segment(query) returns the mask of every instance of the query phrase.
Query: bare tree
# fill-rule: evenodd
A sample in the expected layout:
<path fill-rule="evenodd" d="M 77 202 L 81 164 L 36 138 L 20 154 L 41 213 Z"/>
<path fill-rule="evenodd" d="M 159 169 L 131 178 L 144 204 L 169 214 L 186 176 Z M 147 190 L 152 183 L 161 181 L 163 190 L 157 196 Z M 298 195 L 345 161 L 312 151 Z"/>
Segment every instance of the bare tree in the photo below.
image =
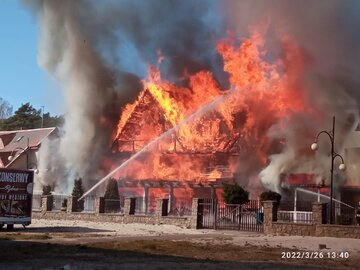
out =
<path fill-rule="evenodd" d="M 12 106 L 10 106 L 9 102 L 5 100 L 2 98 L 0 98 L 0 120 L 3 120 L 7 118 L 12 114 L 12 110 L 13 110 Z"/>

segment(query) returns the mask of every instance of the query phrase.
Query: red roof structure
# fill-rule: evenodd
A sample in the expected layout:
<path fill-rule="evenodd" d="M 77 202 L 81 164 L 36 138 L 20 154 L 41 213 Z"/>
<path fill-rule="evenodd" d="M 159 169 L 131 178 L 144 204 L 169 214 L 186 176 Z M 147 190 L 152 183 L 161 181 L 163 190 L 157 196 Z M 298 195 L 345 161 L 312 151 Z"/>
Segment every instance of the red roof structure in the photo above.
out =
<path fill-rule="evenodd" d="M 53 127 L 51 128 L 45 128 L 24 130 L 8 131 L 0 131 L 0 167 L 10 167 L 17 159 L 21 158 L 26 151 L 31 150 L 38 150 L 42 142 L 53 133 L 57 129 Z"/>

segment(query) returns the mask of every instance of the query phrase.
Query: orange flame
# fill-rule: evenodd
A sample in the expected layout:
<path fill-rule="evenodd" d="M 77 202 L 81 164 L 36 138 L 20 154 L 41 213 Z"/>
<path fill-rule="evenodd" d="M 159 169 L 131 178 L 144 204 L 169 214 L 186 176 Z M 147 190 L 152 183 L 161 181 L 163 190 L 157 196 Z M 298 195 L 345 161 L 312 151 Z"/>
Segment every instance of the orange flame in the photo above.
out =
<path fill-rule="evenodd" d="M 264 41 L 259 32 L 255 32 L 250 38 L 243 40 L 239 46 L 234 46 L 230 40 L 223 40 L 218 43 L 217 50 L 223 59 L 224 69 L 229 75 L 231 90 L 227 91 L 221 90 L 212 73 L 208 71 L 203 71 L 190 75 L 188 87 L 181 87 L 161 79 L 160 70 L 149 65 L 149 74 L 148 79 L 143 81 L 144 88 L 136 102 L 125 107 L 118 125 L 117 134 L 117 140 L 142 141 L 144 145 L 184 119 L 194 111 L 215 98 L 226 93 L 230 93 L 228 97 L 219 107 L 197 119 L 183 126 L 169 138 L 159 143 L 157 149 L 152 149 L 148 155 L 140 161 L 136 161 L 120 176 L 138 179 L 174 179 L 208 181 L 212 179 L 225 177 L 230 174 L 223 169 L 219 170 L 219 166 L 214 159 L 214 152 L 228 153 L 229 159 L 223 167 L 227 166 L 232 173 L 236 173 L 236 166 L 232 166 L 235 162 L 229 153 L 235 153 L 247 152 L 253 155 L 263 167 L 266 163 L 271 143 L 265 133 L 280 119 L 291 113 L 308 111 L 313 112 L 306 105 L 300 90 L 302 86 L 299 79 L 306 65 L 305 61 L 300 49 L 287 38 L 283 40 L 284 57 L 272 62 L 264 60 L 267 55 L 264 45 Z M 135 114 L 140 114 L 136 128 L 127 130 L 127 124 Z M 159 51 L 159 64 L 164 58 Z M 118 151 L 125 151 L 124 146 L 119 146 Z M 147 91 L 152 97 L 145 97 Z M 133 146 L 132 151 L 140 150 Z M 139 111 L 141 106 L 147 110 Z"/>

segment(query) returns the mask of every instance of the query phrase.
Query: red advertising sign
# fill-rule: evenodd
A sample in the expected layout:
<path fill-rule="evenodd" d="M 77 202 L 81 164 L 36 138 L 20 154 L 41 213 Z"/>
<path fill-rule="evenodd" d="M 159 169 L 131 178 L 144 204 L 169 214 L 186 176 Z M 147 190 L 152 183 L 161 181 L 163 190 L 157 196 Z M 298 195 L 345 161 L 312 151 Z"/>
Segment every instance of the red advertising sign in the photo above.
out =
<path fill-rule="evenodd" d="M 34 175 L 33 171 L 27 171 L 7 169 L 0 169 L 0 224 L 29 224 L 31 220 L 32 196 Z"/>

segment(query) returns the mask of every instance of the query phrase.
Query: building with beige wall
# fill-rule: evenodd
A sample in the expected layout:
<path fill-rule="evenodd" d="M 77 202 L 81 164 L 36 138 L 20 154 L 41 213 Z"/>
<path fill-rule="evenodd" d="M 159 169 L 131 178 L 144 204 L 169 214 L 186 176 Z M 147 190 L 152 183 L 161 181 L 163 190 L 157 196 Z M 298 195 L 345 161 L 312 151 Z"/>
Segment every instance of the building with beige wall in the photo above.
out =
<path fill-rule="evenodd" d="M 39 151 L 42 143 L 45 139 L 50 138 L 56 135 L 56 128 L 42 128 L 40 129 L 19 130 L 15 131 L 0 131 L 0 168 L 18 169 L 21 170 L 31 169 L 35 170 L 38 168 L 39 158 Z"/>

